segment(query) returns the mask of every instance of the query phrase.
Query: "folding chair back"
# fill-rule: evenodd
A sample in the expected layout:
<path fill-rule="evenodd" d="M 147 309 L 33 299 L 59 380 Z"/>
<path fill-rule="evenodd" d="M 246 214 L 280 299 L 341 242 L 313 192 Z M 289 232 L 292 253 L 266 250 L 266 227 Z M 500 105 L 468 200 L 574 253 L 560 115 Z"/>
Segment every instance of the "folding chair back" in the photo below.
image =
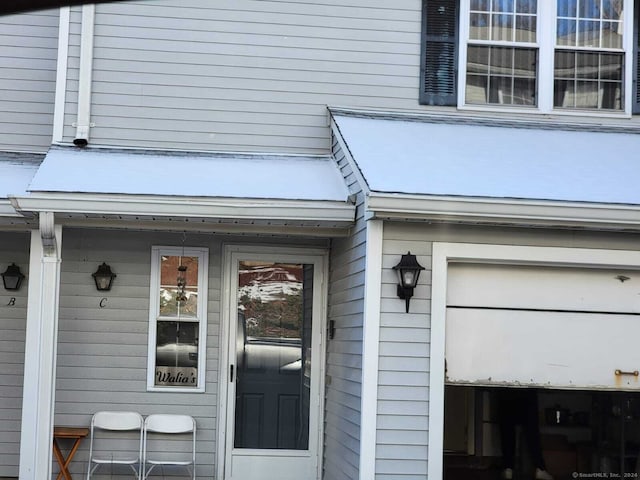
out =
<path fill-rule="evenodd" d="M 87 476 L 87 480 L 90 480 L 96 469 L 105 464 L 130 466 L 137 480 L 142 478 L 143 419 L 139 413 L 124 411 L 101 411 L 94 414 L 92 418 L 90 435 L 89 462 Z M 112 446 L 107 449 L 102 446 L 110 441 L 102 437 L 108 432 L 134 432 L 133 436 L 125 440 L 120 436 L 111 439 Z M 131 445 L 130 450 L 121 450 L 123 445 Z M 118 444 L 118 449 L 114 448 Z"/>
<path fill-rule="evenodd" d="M 185 415 L 163 414 L 152 414 L 145 418 L 143 448 L 143 465 L 144 479 L 148 478 L 154 468 L 167 466 L 186 467 L 194 480 L 196 477 L 195 467 L 196 463 L 195 451 L 196 447 L 196 423 L 192 416 Z M 188 445 L 183 445 L 182 453 L 173 453 L 177 445 L 174 441 L 168 442 L 171 437 L 178 435 L 184 437 L 185 443 L 188 439 Z M 170 448 L 162 445 L 166 441 L 171 444 Z"/>

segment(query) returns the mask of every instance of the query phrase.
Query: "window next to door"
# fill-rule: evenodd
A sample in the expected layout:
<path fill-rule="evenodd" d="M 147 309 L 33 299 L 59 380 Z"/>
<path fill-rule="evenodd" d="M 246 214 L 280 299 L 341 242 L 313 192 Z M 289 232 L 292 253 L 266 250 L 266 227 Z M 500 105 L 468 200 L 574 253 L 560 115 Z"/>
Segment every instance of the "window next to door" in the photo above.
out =
<path fill-rule="evenodd" d="M 147 383 L 147 389 L 151 391 L 204 391 L 206 323 L 207 325 L 206 306 L 208 252 L 205 248 L 152 247 L 149 337 Z"/>
<path fill-rule="evenodd" d="M 420 102 L 429 105 L 448 105 L 469 108 L 513 109 L 537 113 L 563 113 L 627 114 L 640 112 L 640 104 L 636 86 L 638 46 L 637 21 L 638 1 L 628 0 L 423 0 L 422 72 Z"/>

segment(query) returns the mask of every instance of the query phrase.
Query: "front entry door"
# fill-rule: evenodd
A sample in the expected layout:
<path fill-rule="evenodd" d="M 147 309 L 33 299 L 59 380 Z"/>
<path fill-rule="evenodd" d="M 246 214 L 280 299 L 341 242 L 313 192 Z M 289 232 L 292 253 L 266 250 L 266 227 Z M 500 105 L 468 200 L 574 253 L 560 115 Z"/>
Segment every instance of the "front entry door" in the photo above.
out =
<path fill-rule="evenodd" d="M 324 358 L 321 337 L 323 322 L 322 293 L 324 257 L 320 255 L 279 254 L 277 250 L 261 253 L 240 250 L 227 252 L 229 296 L 229 336 L 228 351 L 225 479 L 241 480 L 314 480 L 319 478 L 320 414 L 320 382 Z"/>

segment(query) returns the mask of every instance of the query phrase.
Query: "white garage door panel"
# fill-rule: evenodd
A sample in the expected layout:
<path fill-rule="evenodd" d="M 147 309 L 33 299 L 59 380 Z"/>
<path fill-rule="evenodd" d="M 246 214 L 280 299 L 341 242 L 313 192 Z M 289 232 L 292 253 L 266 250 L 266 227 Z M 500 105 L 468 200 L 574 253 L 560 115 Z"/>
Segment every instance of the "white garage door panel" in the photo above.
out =
<path fill-rule="evenodd" d="M 537 266 L 519 266 L 464 264 L 453 264 L 449 266 L 447 297 L 447 306 L 463 306 L 583 311 L 633 313 L 640 313 L 640 272 L 602 269 L 566 268 L 548 268 Z M 616 278 L 621 275 L 629 278 L 623 282 Z"/>
<path fill-rule="evenodd" d="M 633 375 L 615 375 L 615 370 L 630 371 L 640 370 L 640 315 L 566 313 L 550 312 L 447 308 L 446 345 L 447 381 L 451 383 L 474 383 L 490 385 L 501 384 L 530 384 L 551 387 L 591 388 L 635 390 L 640 389 L 640 379 Z"/>

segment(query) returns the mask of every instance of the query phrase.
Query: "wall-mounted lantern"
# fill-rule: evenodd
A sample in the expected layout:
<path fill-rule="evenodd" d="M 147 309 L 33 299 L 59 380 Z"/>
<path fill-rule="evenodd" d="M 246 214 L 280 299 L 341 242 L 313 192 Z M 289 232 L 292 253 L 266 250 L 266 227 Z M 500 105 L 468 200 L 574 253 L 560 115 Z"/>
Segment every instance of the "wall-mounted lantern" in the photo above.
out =
<path fill-rule="evenodd" d="M 398 297 L 406 300 L 406 313 L 408 313 L 410 300 L 414 293 L 414 289 L 417 284 L 420 272 L 420 271 L 426 269 L 417 262 L 416 256 L 409 252 L 402 256 L 400 262 L 392 268 L 397 271 L 399 279 L 399 283 L 397 287 L 397 293 Z"/>
<path fill-rule="evenodd" d="M 96 287 L 98 291 L 109 291 L 111 288 L 113 280 L 117 275 L 113 273 L 110 266 L 103 262 L 98 268 L 96 272 L 92 274 L 95 282 Z"/>
<path fill-rule="evenodd" d="M 16 291 L 20 288 L 22 281 L 25 277 L 21 272 L 18 266 L 14 262 L 9 266 L 8 266 L 5 272 L 1 274 L 3 279 L 4 289 L 11 291 Z"/>

